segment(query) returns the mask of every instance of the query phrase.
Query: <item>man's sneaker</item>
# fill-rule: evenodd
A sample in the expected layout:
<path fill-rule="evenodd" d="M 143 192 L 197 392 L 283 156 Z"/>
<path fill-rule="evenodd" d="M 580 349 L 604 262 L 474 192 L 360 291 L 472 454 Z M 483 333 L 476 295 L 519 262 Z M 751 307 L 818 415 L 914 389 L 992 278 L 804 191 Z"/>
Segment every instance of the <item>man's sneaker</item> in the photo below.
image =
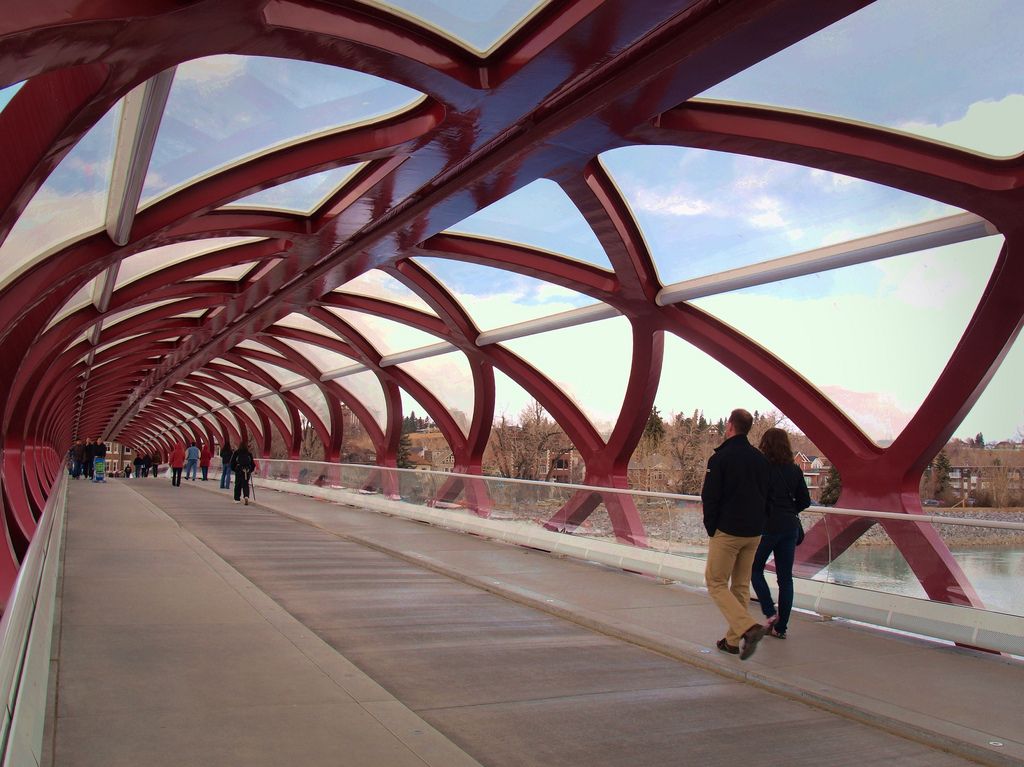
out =
<path fill-rule="evenodd" d="M 760 624 L 756 624 L 743 634 L 743 642 L 740 657 L 741 660 L 745 660 L 751 657 L 754 653 L 758 644 L 765 634 L 765 628 Z"/>
<path fill-rule="evenodd" d="M 235 499 L 234 498 L 233 503 L 238 504 L 240 503 L 240 500 Z"/>
<path fill-rule="evenodd" d="M 248 506 L 249 504 L 249 499 L 250 498 L 246 497 L 244 499 L 244 505 Z"/>
<path fill-rule="evenodd" d="M 729 644 L 724 637 L 716 642 L 716 647 L 723 652 L 734 655 L 739 654 L 741 648 Z"/>

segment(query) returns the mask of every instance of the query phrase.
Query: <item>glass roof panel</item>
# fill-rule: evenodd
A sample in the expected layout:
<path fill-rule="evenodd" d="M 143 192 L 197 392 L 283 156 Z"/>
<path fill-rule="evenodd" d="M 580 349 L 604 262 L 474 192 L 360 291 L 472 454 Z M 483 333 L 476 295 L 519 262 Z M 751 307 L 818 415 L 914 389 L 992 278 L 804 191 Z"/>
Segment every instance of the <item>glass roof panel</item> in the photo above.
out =
<path fill-rule="evenodd" d="M 208 411 L 218 406 L 220 403 L 215 400 L 208 395 L 207 394 L 193 391 L 188 391 L 190 396 L 198 398 L 204 403 Z"/>
<path fill-rule="evenodd" d="M 261 361 L 254 361 L 256 365 L 276 380 L 279 384 L 279 388 L 299 380 L 305 380 L 305 377 L 287 368 L 271 364 Z"/>
<path fill-rule="evenodd" d="M 716 273 L 962 212 L 952 206 L 858 179 L 781 162 L 704 150 L 657 146 L 633 146 L 602 153 L 601 159 L 627 200 L 656 263 L 662 282 L 667 284 Z"/>
<path fill-rule="evenodd" d="M 238 365 L 222 357 L 217 357 L 210 360 L 211 363 L 215 363 L 226 366 L 241 369 Z"/>
<path fill-rule="evenodd" d="M 298 313 L 292 313 L 281 319 L 277 320 L 275 324 L 285 327 L 305 330 L 325 336 L 334 337 L 328 328 L 316 320 L 304 314 Z"/>
<path fill-rule="evenodd" d="M 331 66 L 302 61 L 253 56 L 217 55 L 179 64 L 171 88 L 142 195 L 142 207 L 196 180 L 256 156 L 299 141 L 364 124 L 403 111 L 424 97 L 412 89 L 362 73 Z"/>
<path fill-rule="evenodd" d="M 214 280 L 237 281 L 242 279 L 253 267 L 253 262 L 249 262 L 240 264 L 236 266 L 231 266 L 205 273 L 192 279 L 193 280 Z"/>
<path fill-rule="evenodd" d="M 336 383 L 345 389 L 359 401 L 373 416 L 377 424 L 382 430 L 386 428 L 387 409 L 384 391 L 379 379 L 376 374 L 371 371 L 366 371 L 345 376 L 335 380 Z"/>
<path fill-rule="evenodd" d="M 393 277 L 382 271 L 373 269 L 366 272 L 354 278 L 338 288 L 334 292 L 345 293 L 382 299 L 418 310 L 436 316 L 432 308 L 415 293 Z"/>
<path fill-rule="evenodd" d="M 236 345 L 235 349 L 248 349 L 257 350 L 272 355 L 280 357 L 280 355 L 273 349 L 259 342 L 250 340 L 244 340 Z"/>
<path fill-rule="evenodd" d="M 739 330 L 788 363 L 834 401 L 868 436 L 883 444 L 897 437 L 929 392 L 971 318 L 991 273 L 1003 241 L 1000 235 L 757 287 L 699 299 L 693 303 Z"/>
<path fill-rule="evenodd" d="M 201 316 L 206 313 L 209 309 L 202 308 L 174 314 L 173 317 L 178 318 L 197 318 Z"/>
<path fill-rule="evenodd" d="M 242 402 L 232 407 L 238 412 L 243 413 L 248 416 L 258 429 L 262 429 L 262 422 L 254 406 L 248 402 Z M 254 443 L 253 437 L 250 435 L 250 449 L 254 454 L 257 453 L 257 447 Z"/>
<path fill-rule="evenodd" d="M 75 239 L 102 229 L 105 221 L 106 207 L 117 125 L 121 107 L 118 101 L 83 137 L 55 168 L 33 197 L 0 247 L 0 287 L 37 259 L 63 248 Z"/>
<path fill-rule="evenodd" d="M 140 334 L 132 335 L 112 341 L 98 345 L 96 348 L 96 353 L 98 354 L 110 347 L 116 345 L 121 346 L 119 345 L 128 344 L 133 338 L 138 338 Z"/>
<path fill-rule="evenodd" d="M 539 179 L 479 211 L 447 230 L 451 233 L 461 233 L 530 247 L 611 270 L 611 265 L 599 241 L 584 217 L 557 183 L 546 179 Z"/>
<path fill-rule="evenodd" d="M 214 382 L 213 381 L 209 382 L 204 381 L 202 382 L 213 388 L 227 399 L 228 402 L 238 398 L 239 395 L 234 391 L 218 380 Z M 222 405 L 223 403 L 218 402 L 218 406 Z"/>
<path fill-rule="evenodd" d="M 142 277 L 181 262 L 210 253 L 244 244 L 262 241 L 262 237 L 225 237 L 203 239 L 177 243 L 144 251 L 124 259 L 120 262 L 115 289 L 120 288 Z"/>
<path fill-rule="evenodd" d="M 409 374 L 427 388 L 440 402 L 460 427 L 464 435 L 468 435 L 474 408 L 474 388 L 471 369 L 464 353 L 456 352 L 400 364 L 397 366 Z"/>
<path fill-rule="evenodd" d="M 1024 400 L 1022 396 L 1021 383 L 1024 379 L 1024 334 L 1018 336 L 978 400 L 954 433 L 963 439 L 973 439 L 979 432 L 986 442 L 1024 441 Z"/>
<path fill-rule="evenodd" d="M 22 82 L 14 84 L 0 90 L 0 112 L 2 112 L 25 83 L 27 81 L 22 81 Z"/>
<path fill-rule="evenodd" d="M 405 18 L 434 31 L 482 57 L 486 57 L 543 7 L 547 4 L 547 0 L 479 0 L 472 2 L 461 0 L 454 2 L 450 0 L 358 0 L 366 4 L 378 7 Z"/>
<path fill-rule="evenodd" d="M 272 187 L 224 205 L 220 209 L 239 209 L 277 211 L 298 214 L 306 216 L 311 215 L 368 163 L 352 164 L 313 174 L 282 184 Z"/>
<path fill-rule="evenodd" d="M 590 420 L 599 433 L 606 438 L 611 433 L 622 406 L 629 373 L 632 350 L 632 336 L 629 320 L 618 317 L 504 342 L 503 345 L 527 361 L 556 384 L 581 410 Z"/>
<path fill-rule="evenodd" d="M 496 367 L 494 371 L 495 385 L 495 405 L 494 409 L 495 421 L 503 417 L 509 422 L 518 422 L 521 414 L 533 401 L 531 395 L 517 383 Z"/>
<path fill-rule="evenodd" d="M 69 342 L 66 348 L 70 349 L 88 338 L 91 332 L 91 328 L 85 331 Z M 88 349 L 87 351 L 85 356 L 88 356 Z"/>
<path fill-rule="evenodd" d="M 308 405 L 313 411 L 319 415 L 322 421 L 330 427 L 331 421 L 327 402 L 320 388 L 315 384 L 311 384 L 291 391 L 291 392 Z"/>
<path fill-rule="evenodd" d="M 126 319 L 151 310 L 155 308 L 173 303 L 181 299 L 176 298 L 149 303 L 119 311 L 109 315 L 104 318 L 104 328 L 109 329 L 113 324 L 118 323 Z"/>
<path fill-rule="evenodd" d="M 438 343 L 441 339 L 427 333 L 394 321 L 355 311 L 330 307 L 329 310 L 356 330 L 382 355 L 392 354 Z"/>
<path fill-rule="evenodd" d="M 877 0 L 865 8 L 702 93 L 702 97 L 775 106 L 848 118 L 897 130 L 995 156 L 1012 156 L 1024 151 L 1024 86 L 1019 75 L 1024 69 L 1024 50 L 1018 35 L 1024 23 L 1024 5 L 1014 0 L 977 0 L 968 4 L 954 0 Z"/>
<path fill-rule="evenodd" d="M 261 398 L 261 401 L 270 407 L 286 424 L 290 424 L 290 416 L 286 406 L 279 396 L 275 394 L 271 396 Z"/>
<path fill-rule="evenodd" d="M 355 364 L 355 361 L 348 357 L 314 344 L 288 339 L 282 339 L 283 342 L 296 351 L 317 368 L 322 374 L 328 372 Z"/>
<path fill-rule="evenodd" d="M 442 282 L 467 312 L 481 332 L 598 303 L 593 298 L 552 283 L 500 269 L 471 263 L 439 258 L 417 258 L 419 263 Z"/>
<path fill-rule="evenodd" d="M 229 377 L 247 390 L 250 394 L 250 398 L 267 393 L 272 390 L 267 387 L 252 381 L 239 375 L 230 375 Z M 229 399 L 237 399 L 239 395 L 233 392 Z"/>
<path fill-rule="evenodd" d="M 48 325 L 47 329 L 52 327 L 73 313 L 91 304 L 93 300 L 93 293 L 96 282 L 95 278 L 89 280 L 73 295 L 69 298 L 67 302 L 55 316 L 53 320 Z"/>
<path fill-rule="evenodd" d="M 774 409 L 772 403 L 729 369 L 708 355 L 672 333 L 666 333 L 663 363 L 655 404 L 665 421 L 670 421 L 675 413 L 687 418 L 699 409 L 711 423 L 727 417 L 734 408 L 742 408 L 763 413 Z"/>
<path fill-rule="evenodd" d="M 240 432 L 240 425 L 237 416 L 232 412 L 230 408 L 225 408 L 216 412 L 220 415 L 224 416 L 235 429 Z M 232 442 L 234 442 L 234 437 L 232 437 Z M 237 447 L 237 444 L 233 445 Z"/>

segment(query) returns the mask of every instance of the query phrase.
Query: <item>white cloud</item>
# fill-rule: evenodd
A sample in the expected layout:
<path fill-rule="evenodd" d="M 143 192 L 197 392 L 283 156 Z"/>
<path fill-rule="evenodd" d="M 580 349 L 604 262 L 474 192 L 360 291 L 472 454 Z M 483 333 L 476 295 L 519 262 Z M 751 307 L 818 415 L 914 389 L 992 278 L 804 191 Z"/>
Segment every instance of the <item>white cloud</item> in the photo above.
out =
<path fill-rule="evenodd" d="M 994 237 L 983 241 L 974 241 L 953 246 L 949 251 L 925 252 L 914 258 L 893 258 L 875 262 L 882 277 L 880 292 L 890 300 L 899 301 L 918 309 L 933 308 L 938 309 L 977 299 L 990 276 L 1003 237 Z M 949 258 L 950 251 L 955 252 L 956 258 Z"/>
<path fill-rule="evenodd" d="M 1010 94 L 999 100 L 985 100 L 972 103 L 960 119 L 940 124 L 911 121 L 895 126 L 900 130 L 998 157 L 1014 156 L 1024 150 L 1021 128 L 1024 123 L 1024 94 Z"/>
<path fill-rule="evenodd" d="M 639 188 L 633 198 L 634 204 L 638 209 L 655 214 L 689 216 L 702 215 L 713 212 L 712 205 L 705 200 L 687 195 L 683 193 L 661 193 L 645 188 Z"/>
<path fill-rule="evenodd" d="M 784 206 L 782 201 L 776 197 L 768 195 L 761 195 L 750 201 L 750 207 L 755 212 L 747 217 L 748 222 L 753 226 L 760 229 L 771 228 L 783 228 L 788 224 L 782 214 Z"/>
<path fill-rule="evenodd" d="M 867 184 L 868 182 L 853 177 L 826 171 L 819 169 L 811 169 L 809 175 L 810 178 L 817 188 L 828 192 L 839 191 L 843 191 L 852 186 L 860 184 Z"/>
<path fill-rule="evenodd" d="M 197 60 L 180 65 L 175 74 L 175 82 L 187 83 L 211 89 L 222 87 L 243 73 L 246 67 L 246 57 L 231 55 L 218 55 Z"/>
<path fill-rule="evenodd" d="M 544 282 L 537 287 L 535 291 L 535 296 L 538 301 L 547 302 L 553 299 L 560 299 L 571 300 L 578 299 L 580 294 L 570 289 L 551 283 Z"/>
<path fill-rule="evenodd" d="M 344 292 L 372 297 L 415 308 L 434 315 L 433 309 L 416 294 L 396 279 L 384 272 L 376 269 L 372 269 L 348 281 L 337 290 Z"/>

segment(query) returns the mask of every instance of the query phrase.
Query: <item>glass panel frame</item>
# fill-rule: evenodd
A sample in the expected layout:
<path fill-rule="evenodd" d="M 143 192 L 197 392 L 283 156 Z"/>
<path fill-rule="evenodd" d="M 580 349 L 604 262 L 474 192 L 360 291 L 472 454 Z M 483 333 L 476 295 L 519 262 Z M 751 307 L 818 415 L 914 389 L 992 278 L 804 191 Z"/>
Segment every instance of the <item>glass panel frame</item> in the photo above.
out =
<path fill-rule="evenodd" d="M 181 190 L 224 171 L 289 146 L 385 120 L 413 109 L 426 99 L 426 95 L 396 83 L 353 70 L 294 59 L 220 54 L 192 60 L 177 66 L 142 193 L 140 211 Z M 359 99 L 364 108 L 372 97 L 382 101 L 355 118 L 338 124 L 339 101 Z"/>
<path fill-rule="evenodd" d="M 1024 23 L 1021 4 L 1008 0 L 980 0 L 967 4 L 946 0 L 879 0 L 702 93 L 695 101 L 727 101 L 824 115 L 884 128 L 990 157 L 1009 158 L 1024 152 L 1021 130 L 1024 120 L 1024 89 L 1017 74 L 1024 69 L 1024 52 L 1019 44 L 1018 31 Z"/>

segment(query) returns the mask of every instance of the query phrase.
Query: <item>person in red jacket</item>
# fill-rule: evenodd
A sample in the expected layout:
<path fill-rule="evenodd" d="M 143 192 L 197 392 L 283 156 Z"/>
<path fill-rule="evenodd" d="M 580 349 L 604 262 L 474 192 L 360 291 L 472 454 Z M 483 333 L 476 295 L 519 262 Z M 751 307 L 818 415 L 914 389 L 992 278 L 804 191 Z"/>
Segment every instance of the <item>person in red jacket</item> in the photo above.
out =
<path fill-rule="evenodd" d="M 207 481 L 208 477 L 208 472 L 212 457 L 212 451 L 208 443 L 203 443 L 200 454 L 200 467 L 202 475 L 202 481 Z"/>
<path fill-rule="evenodd" d="M 172 485 L 180 488 L 182 472 L 185 461 L 185 449 L 182 443 L 178 443 L 172 451 L 169 459 L 169 463 L 172 471 Z"/>

